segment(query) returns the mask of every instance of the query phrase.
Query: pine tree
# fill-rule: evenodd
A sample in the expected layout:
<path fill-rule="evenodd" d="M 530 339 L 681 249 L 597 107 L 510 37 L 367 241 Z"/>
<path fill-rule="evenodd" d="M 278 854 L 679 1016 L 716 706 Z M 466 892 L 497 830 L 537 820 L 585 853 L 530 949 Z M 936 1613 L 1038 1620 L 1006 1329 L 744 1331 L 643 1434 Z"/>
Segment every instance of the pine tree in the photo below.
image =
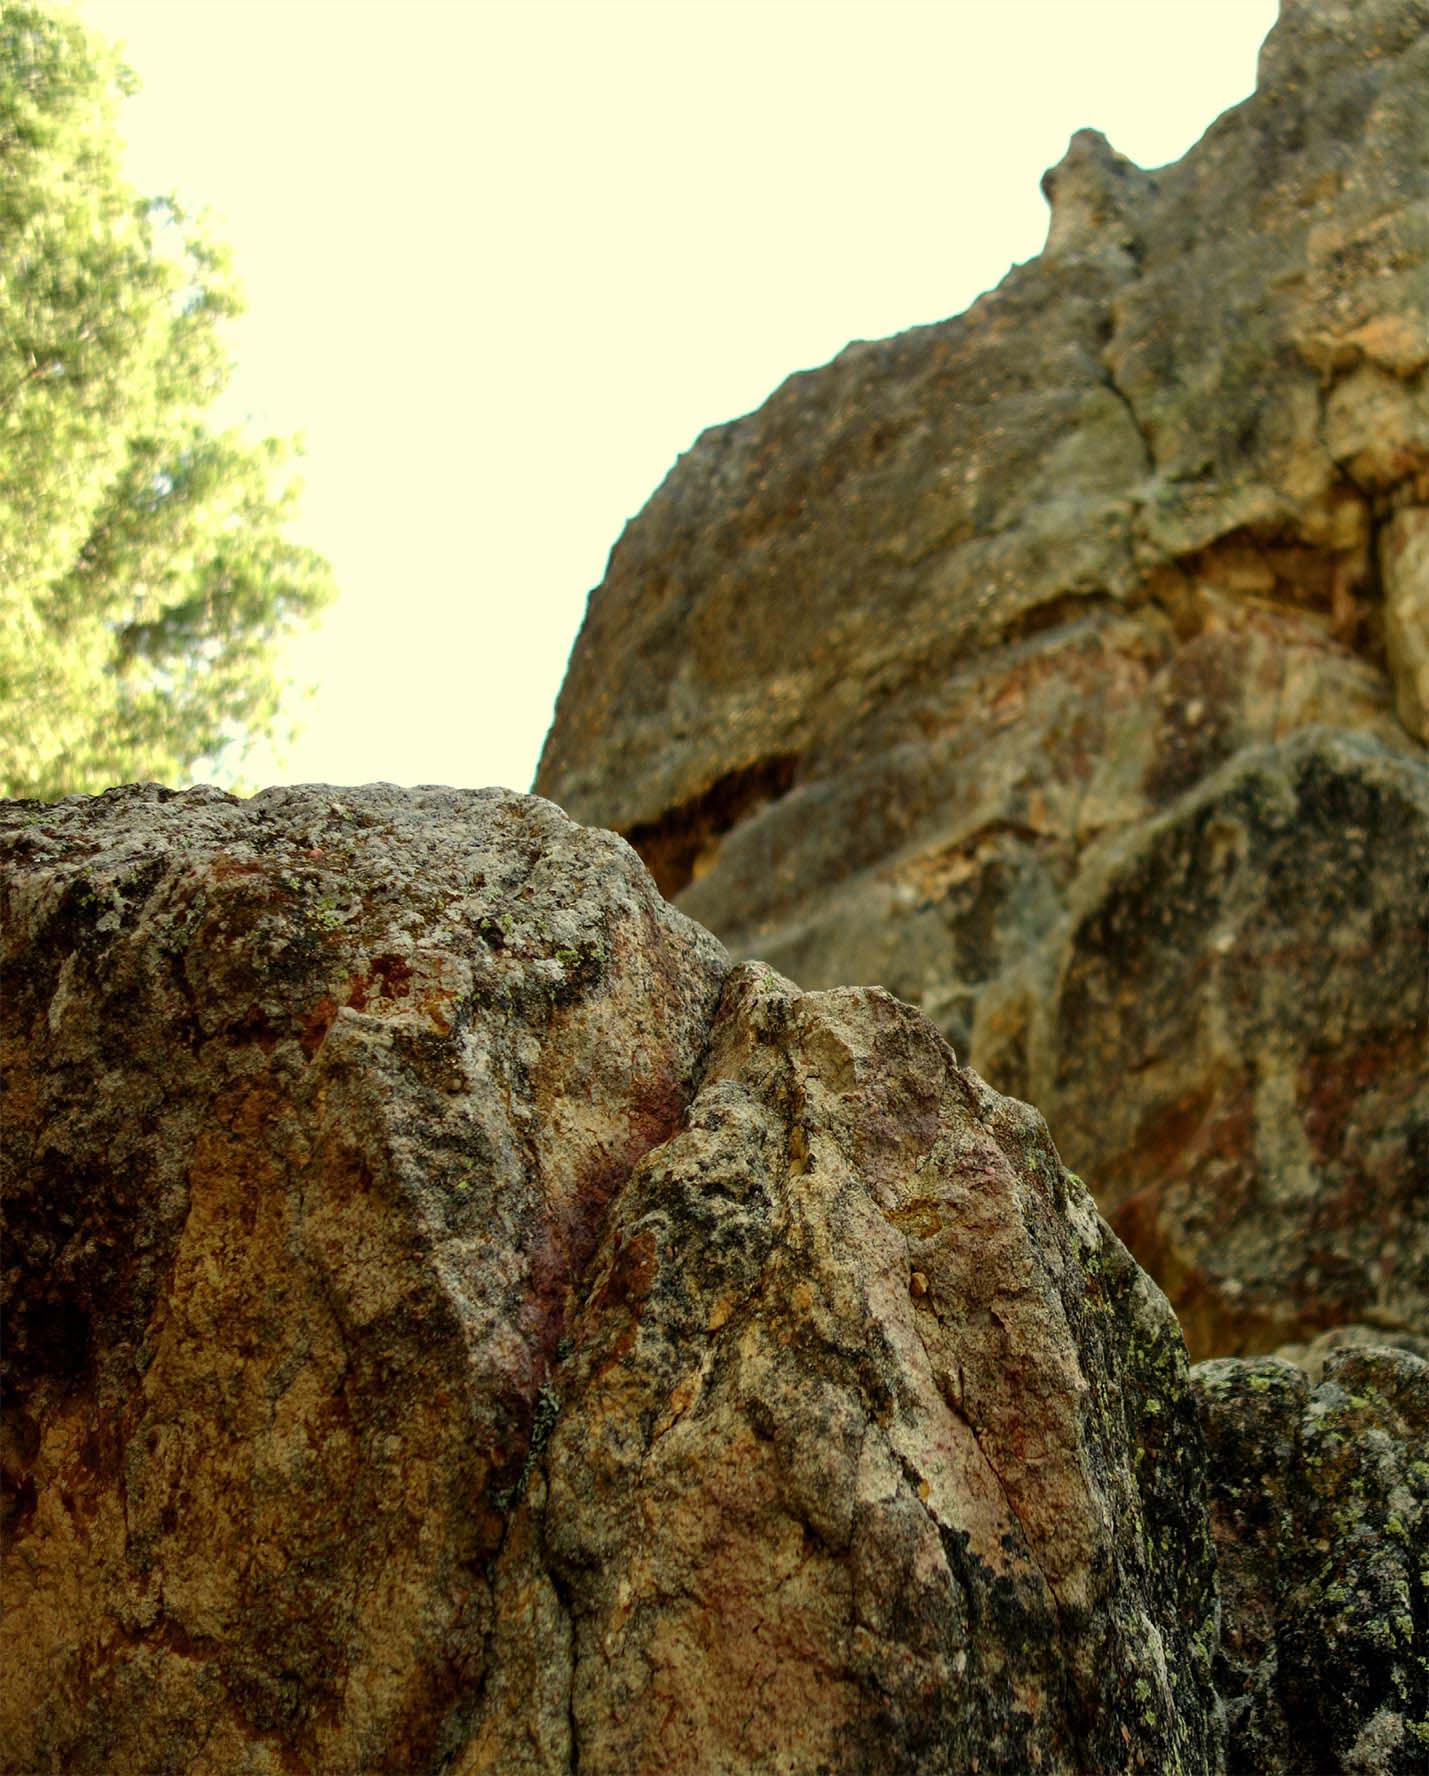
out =
<path fill-rule="evenodd" d="M 50 798 L 138 778 L 179 781 L 226 751 L 230 759 L 270 728 L 278 712 L 277 645 L 332 595 L 331 568 L 318 554 L 285 538 L 298 487 L 289 474 L 292 446 L 212 429 L 204 419 L 231 372 L 222 329 L 242 306 L 226 252 L 171 198 L 142 198 L 122 176 L 117 106 L 136 83 L 111 48 L 60 7 L 0 0 L 0 795 Z"/>

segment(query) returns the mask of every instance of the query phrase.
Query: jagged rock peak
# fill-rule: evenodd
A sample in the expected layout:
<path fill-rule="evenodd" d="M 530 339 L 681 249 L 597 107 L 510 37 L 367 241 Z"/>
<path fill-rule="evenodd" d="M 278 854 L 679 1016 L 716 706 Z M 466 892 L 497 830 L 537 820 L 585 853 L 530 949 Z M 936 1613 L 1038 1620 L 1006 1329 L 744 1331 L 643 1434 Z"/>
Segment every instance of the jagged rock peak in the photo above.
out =
<path fill-rule="evenodd" d="M 1041 188 L 1052 210 L 1044 254 L 1083 253 L 1099 248 L 1130 253 L 1137 249 L 1137 215 L 1143 199 L 1155 189 L 1149 174 L 1113 149 L 1102 132 L 1084 128 L 1074 135 L 1062 160 L 1042 176 Z"/>

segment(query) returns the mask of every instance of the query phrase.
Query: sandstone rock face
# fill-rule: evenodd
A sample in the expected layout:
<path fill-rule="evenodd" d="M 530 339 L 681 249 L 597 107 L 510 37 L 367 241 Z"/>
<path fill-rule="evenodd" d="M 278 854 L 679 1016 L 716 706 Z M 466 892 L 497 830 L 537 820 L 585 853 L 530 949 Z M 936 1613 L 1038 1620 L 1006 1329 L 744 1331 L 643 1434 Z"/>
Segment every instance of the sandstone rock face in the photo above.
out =
<path fill-rule="evenodd" d="M 1103 1207 L 1176 1299 L 1184 1332 L 1195 1350 L 1278 1344 L 1301 1328 L 1364 1317 L 1386 1328 L 1429 1321 L 1429 1155 L 1426 988 L 1429 977 L 1429 769 L 1354 737 L 1310 728 L 1275 746 L 1244 749 L 1155 820 L 1136 824 L 1079 877 L 1068 896 L 1069 917 L 1045 953 L 1043 974 L 1027 970 L 1015 999 L 987 1021 L 987 1041 L 1020 1085 L 1037 1080 L 1046 1113 L 1072 1152 L 1097 1152 Z"/>
<path fill-rule="evenodd" d="M 758 413 L 704 434 L 618 541 L 576 647 L 538 776 L 540 792 L 632 839 L 666 893 L 743 956 L 760 956 L 808 988 L 876 982 L 918 1005 L 995 1086 L 1039 1104 L 1059 1145 L 1178 1307 L 1198 1353 L 1266 1350 L 1344 1319 L 1423 1327 L 1429 1262 L 1429 1008 L 1426 1003 L 1429 735 L 1429 9 L 1424 0 L 1288 0 L 1262 54 L 1260 88 L 1176 165 L 1147 174 L 1083 131 L 1045 182 L 1053 213 L 1047 248 L 959 318 L 845 352 L 825 369 L 791 378 Z"/>
<path fill-rule="evenodd" d="M 1227 1768 L 1235 1776 L 1302 1776 L 1303 1772 L 1352 1772 L 1359 1776 L 1418 1776 L 1429 1760 L 1429 1434 L 1429 1362 L 1407 1350 L 1350 1346 L 1326 1355 L 1317 1380 L 1280 1359 L 1216 1360 L 1192 1371 L 1211 1461 L 1211 1514 L 1218 1554 L 1223 1617 L 1220 1673 L 1230 1724 Z"/>
<path fill-rule="evenodd" d="M 1172 1312 L 1062 1167 L 1038 1115 L 963 1072 L 932 1025 L 877 990 L 803 994 L 765 967 L 740 965 L 660 898 L 626 846 L 529 797 L 381 788 L 272 790 L 251 800 L 143 789 L 2 812 L 6 1196 L 6 1612 L 0 1767 L 16 1776 L 436 1772 L 1211 1771 L 1221 1767 L 1221 1710 L 1210 1681 L 1218 1615 L 1193 1396 Z"/>

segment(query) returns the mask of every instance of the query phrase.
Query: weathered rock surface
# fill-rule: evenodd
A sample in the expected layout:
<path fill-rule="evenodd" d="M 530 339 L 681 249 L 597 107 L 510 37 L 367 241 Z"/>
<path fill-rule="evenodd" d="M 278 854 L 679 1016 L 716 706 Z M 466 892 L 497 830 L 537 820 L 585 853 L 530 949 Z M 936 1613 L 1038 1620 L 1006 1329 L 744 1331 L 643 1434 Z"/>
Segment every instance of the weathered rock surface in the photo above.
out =
<path fill-rule="evenodd" d="M 629 849 L 528 798 L 378 791 L 270 791 L 252 801 L 145 790 L 4 814 L 7 1469 L 18 1488 L 6 1573 L 4 1768 L 22 1774 L 438 1768 L 480 1669 L 492 1615 L 486 1567 L 505 1531 L 491 1498 L 520 1475 L 536 1400 L 562 1329 L 566 1287 L 592 1251 L 605 1203 L 639 1156 L 679 1127 L 727 961 L 713 939 L 661 905 Z"/>
<path fill-rule="evenodd" d="M 1211 1683 L 1217 1616 L 1200 1442 L 1181 1340 L 1169 1308 L 1061 1166 L 1036 1113 L 985 1088 L 919 1015 L 876 990 L 804 995 L 766 968 L 741 964 L 662 901 L 627 847 L 528 797 L 383 789 L 269 791 L 251 800 L 143 789 L 1 811 L 6 1205 L 6 1603 L 0 1767 L 16 1776 L 429 1772 L 1212 1771 L 1220 1766 L 1220 1708 Z"/>
<path fill-rule="evenodd" d="M 1216 1636 L 1211 1573 L 1186 1503 L 1196 1496 L 1199 1453 L 1180 1383 L 1181 1343 L 1166 1305 L 1062 1169 L 1037 1114 L 960 1072 L 932 1027 L 885 994 L 862 989 L 805 996 L 756 963 L 730 977 L 699 1091 L 681 1133 L 641 1164 L 610 1216 L 559 1386 L 566 1399 L 500 1580 L 527 1610 L 513 1619 L 515 1695 L 497 1693 L 467 1770 L 550 1771 L 578 1744 L 580 1769 L 616 1772 L 1210 1769 L 1219 1751 L 1204 1666 Z M 534 1745 L 526 1696 L 549 1695 Z"/>
<path fill-rule="evenodd" d="M 1429 1764 L 1429 1364 L 1408 1350 L 1349 1345 L 1321 1358 L 1313 1375 L 1277 1358 L 1211 1360 L 1192 1370 L 1211 1461 L 1211 1517 L 1218 1553 L 1223 1618 L 1219 1674 L 1229 1718 L 1228 1770 L 1235 1776 L 1302 1776 L 1306 1772 L 1346 1772 L 1358 1776 L 1418 1776 Z"/>
<path fill-rule="evenodd" d="M 1387 1346 L 1406 1351 L 1429 1362 L 1429 1335 L 1401 1332 L 1391 1334 L 1360 1323 L 1346 1323 L 1318 1335 L 1308 1342 L 1283 1346 L 1271 1354 L 1304 1370 L 1314 1384 L 1323 1378 L 1326 1363 L 1340 1350 L 1370 1346 Z"/>
<path fill-rule="evenodd" d="M 959 318 L 846 351 L 825 369 L 791 378 L 758 413 L 704 434 L 618 541 L 578 641 L 536 782 L 578 818 L 617 827 L 638 847 L 665 891 L 741 955 L 762 957 L 809 988 L 877 982 L 921 1007 L 994 1086 L 1033 1100 L 1128 1242 L 1172 1296 L 1198 1353 L 1265 1350 L 1346 1318 L 1424 1329 L 1429 1258 L 1429 832 L 1429 7 L 1424 0 L 1285 0 L 1252 98 L 1220 119 L 1180 164 L 1144 173 L 1085 131 L 1045 181 L 1053 212 L 1047 248 Z"/>

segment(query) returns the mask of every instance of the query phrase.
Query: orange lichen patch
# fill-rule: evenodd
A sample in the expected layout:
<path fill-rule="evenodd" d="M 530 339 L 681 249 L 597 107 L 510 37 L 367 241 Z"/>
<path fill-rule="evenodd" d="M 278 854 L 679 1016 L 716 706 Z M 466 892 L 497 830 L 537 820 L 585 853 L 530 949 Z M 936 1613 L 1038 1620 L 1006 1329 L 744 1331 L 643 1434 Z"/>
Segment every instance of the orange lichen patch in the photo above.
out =
<path fill-rule="evenodd" d="M 887 1220 L 904 1235 L 924 1240 L 933 1239 L 942 1232 L 946 1215 L 946 1204 L 939 1199 L 920 1195 L 887 1210 Z"/>
<path fill-rule="evenodd" d="M 587 1311 L 594 1316 L 619 1316 L 622 1324 L 612 1344 L 605 1351 L 600 1373 L 615 1367 L 635 1347 L 639 1326 L 640 1308 L 650 1294 L 658 1267 L 658 1247 L 654 1233 L 644 1229 L 629 1239 L 618 1238 L 612 1261 L 590 1302 Z"/>
<path fill-rule="evenodd" d="M 454 1027 L 454 1019 L 448 1008 L 457 1000 L 457 995 L 449 990 L 433 987 L 423 994 L 420 1000 L 421 1010 L 436 1031 L 443 1036 L 449 1035 Z"/>
<path fill-rule="evenodd" d="M 365 1010 L 373 999 L 395 1001 L 406 998 L 410 992 L 414 969 L 410 959 L 402 954 L 386 953 L 372 958 L 365 971 L 356 972 L 350 977 L 345 1004 L 354 1010 Z"/>

